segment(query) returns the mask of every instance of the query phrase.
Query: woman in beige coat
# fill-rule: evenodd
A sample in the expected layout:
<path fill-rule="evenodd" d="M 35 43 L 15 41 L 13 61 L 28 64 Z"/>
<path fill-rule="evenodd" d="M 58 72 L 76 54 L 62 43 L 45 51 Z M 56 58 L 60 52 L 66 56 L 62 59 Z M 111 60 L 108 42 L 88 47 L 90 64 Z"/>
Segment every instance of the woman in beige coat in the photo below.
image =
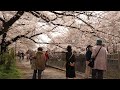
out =
<path fill-rule="evenodd" d="M 97 54 L 98 50 L 99 52 L 95 60 L 95 62 L 94 62 L 94 68 L 92 69 L 92 79 L 103 79 L 103 73 L 107 69 L 107 51 L 106 48 L 102 46 L 102 40 L 97 40 L 97 43 L 96 43 L 98 45 L 94 46 L 94 48 L 93 48 L 92 57 L 95 57 L 95 55 Z M 99 49 L 100 49 L 100 52 Z M 101 48 L 101 49 L 100 48 Z"/>
<path fill-rule="evenodd" d="M 37 52 L 35 56 L 35 60 L 33 70 L 34 68 L 33 79 L 36 79 L 36 75 L 38 71 L 38 79 L 41 79 L 41 75 L 43 70 L 45 70 L 45 61 L 46 63 L 45 59 L 45 55 L 42 50 L 44 50 L 40 47 L 39 47 Z"/>

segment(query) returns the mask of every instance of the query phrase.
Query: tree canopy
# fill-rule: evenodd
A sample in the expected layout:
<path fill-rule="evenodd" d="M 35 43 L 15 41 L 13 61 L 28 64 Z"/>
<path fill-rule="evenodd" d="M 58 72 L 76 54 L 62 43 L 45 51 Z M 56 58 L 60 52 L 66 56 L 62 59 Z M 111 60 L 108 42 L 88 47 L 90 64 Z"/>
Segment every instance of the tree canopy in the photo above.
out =
<path fill-rule="evenodd" d="M 34 48 L 40 45 L 44 44 L 48 46 L 48 47 L 55 46 L 65 49 L 65 45 L 71 44 L 73 46 L 77 49 L 81 49 L 81 52 L 83 52 L 85 47 L 89 44 L 95 45 L 96 39 L 100 37 L 109 48 L 111 52 L 120 48 L 120 29 L 119 31 L 120 12 L 118 11 L 1 11 L 0 14 L 0 28 L 1 48 L 7 47 L 16 42 L 21 45 L 25 46 L 25 48 Z"/>

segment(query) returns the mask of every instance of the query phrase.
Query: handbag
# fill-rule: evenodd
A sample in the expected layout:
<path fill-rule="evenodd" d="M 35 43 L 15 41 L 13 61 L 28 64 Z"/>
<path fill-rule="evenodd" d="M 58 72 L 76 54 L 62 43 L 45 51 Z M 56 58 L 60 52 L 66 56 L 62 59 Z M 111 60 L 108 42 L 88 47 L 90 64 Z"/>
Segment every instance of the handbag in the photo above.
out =
<path fill-rule="evenodd" d="M 94 62 L 97 56 L 100 51 L 100 49 L 103 47 L 101 46 L 98 52 L 94 58 L 93 56 L 89 62 L 88 66 L 92 68 L 94 67 Z"/>
<path fill-rule="evenodd" d="M 94 64 L 95 58 L 91 58 L 91 60 L 88 65 L 89 67 L 93 68 L 94 66 Z"/>

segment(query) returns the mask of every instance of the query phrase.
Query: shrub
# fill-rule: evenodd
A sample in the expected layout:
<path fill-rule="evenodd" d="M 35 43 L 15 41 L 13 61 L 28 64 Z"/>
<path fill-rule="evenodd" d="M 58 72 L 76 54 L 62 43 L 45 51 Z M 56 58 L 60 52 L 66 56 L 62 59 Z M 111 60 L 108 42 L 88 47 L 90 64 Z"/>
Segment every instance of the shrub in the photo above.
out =
<path fill-rule="evenodd" d="M 11 66 L 14 65 L 15 61 L 15 58 L 14 49 L 12 48 L 10 49 L 6 52 L 0 55 L 0 61 L 3 63 L 1 63 L 5 68 L 6 69 L 10 69 Z"/>
<path fill-rule="evenodd" d="M 20 72 L 16 69 L 15 62 L 16 60 L 15 55 L 14 48 L 12 48 L 10 49 L 6 52 L 0 55 L 0 59 L 2 62 L 0 66 L 0 79 L 16 79 L 20 77 Z"/>

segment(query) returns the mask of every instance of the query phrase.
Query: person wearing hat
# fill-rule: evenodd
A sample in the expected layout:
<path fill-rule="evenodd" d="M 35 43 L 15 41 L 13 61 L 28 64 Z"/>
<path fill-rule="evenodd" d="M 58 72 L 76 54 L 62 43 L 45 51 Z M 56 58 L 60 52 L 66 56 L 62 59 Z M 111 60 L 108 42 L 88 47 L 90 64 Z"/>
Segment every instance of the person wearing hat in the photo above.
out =
<path fill-rule="evenodd" d="M 103 79 L 103 73 L 107 69 L 107 51 L 105 47 L 103 47 L 102 40 L 99 39 L 99 40 L 97 40 L 97 42 L 96 42 L 96 46 L 94 46 L 93 50 L 92 50 L 92 57 L 95 57 L 96 56 L 96 58 L 94 62 L 94 67 L 92 68 L 92 79 Z M 96 54 L 98 55 L 96 56 Z M 98 53 L 98 54 L 97 54 Z"/>
<path fill-rule="evenodd" d="M 88 79 L 90 75 L 90 71 L 91 69 L 88 65 L 91 58 L 92 52 L 92 46 L 90 45 L 88 45 L 86 49 L 86 55 L 85 53 L 86 63 L 85 75 L 85 79 Z"/>

